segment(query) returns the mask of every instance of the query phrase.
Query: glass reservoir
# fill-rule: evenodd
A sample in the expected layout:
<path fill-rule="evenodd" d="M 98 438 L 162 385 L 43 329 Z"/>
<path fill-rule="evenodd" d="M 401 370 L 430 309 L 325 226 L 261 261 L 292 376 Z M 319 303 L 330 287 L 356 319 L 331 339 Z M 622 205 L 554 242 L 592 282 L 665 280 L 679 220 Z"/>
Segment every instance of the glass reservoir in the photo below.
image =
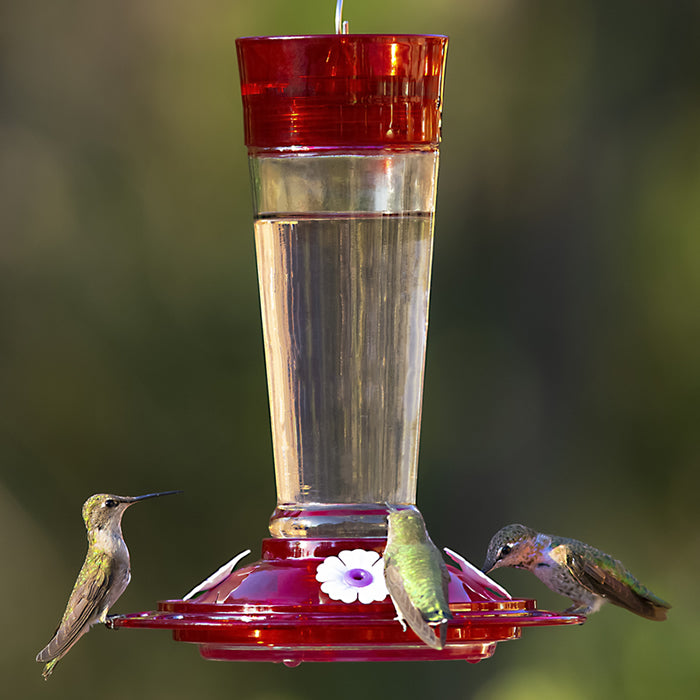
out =
<path fill-rule="evenodd" d="M 255 220 L 255 234 L 278 499 L 269 527 L 274 537 L 384 537 L 388 504 L 413 507 L 415 498 L 436 194 L 441 83 L 446 38 L 440 37 L 341 37 L 318 38 L 318 51 L 309 51 L 310 37 L 304 38 L 304 52 L 295 53 L 295 38 L 239 40 L 238 46 Z M 333 54 L 333 63 L 319 59 L 321 51 Z"/>
<path fill-rule="evenodd" d="M 382 535 L 386 503 L 414 504 L 432 249 L 434 184 L 437 167 L 437 152 L 375 155 L 327 155 L 286 158 L 253 158 L 255 170 L 278 173 L 287 186 L 283 192 L 262 192 L 266 207 L 256 214 L 255 233 L 279 506 L 271 523 L 272 536 L 322 536 Z M 357 172 L 371 178 L 375 187 L 332 192 L 333 184 Z M 298 200 L 309 198 L 304 190 L 292 203 L 286 200 L 294 188 L 311 189 L 313 201 L 305 211 Z M 414 178 L 415 190 L 402 186 L 407 172 Z"/>

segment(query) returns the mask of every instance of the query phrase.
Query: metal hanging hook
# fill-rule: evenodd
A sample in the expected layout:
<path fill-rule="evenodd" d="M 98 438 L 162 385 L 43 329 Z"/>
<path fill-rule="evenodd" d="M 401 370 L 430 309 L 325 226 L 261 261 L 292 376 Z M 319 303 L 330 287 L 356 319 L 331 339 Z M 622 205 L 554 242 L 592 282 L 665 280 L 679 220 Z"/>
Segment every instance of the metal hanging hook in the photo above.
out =
<path fill-rule="evenodd" d="M 337 0 L 336 10 L 335 15 L 335 28 L 336 34 L 349 34 L 349 21 L 343 21 L 342 18 L 343 0 Z"/>

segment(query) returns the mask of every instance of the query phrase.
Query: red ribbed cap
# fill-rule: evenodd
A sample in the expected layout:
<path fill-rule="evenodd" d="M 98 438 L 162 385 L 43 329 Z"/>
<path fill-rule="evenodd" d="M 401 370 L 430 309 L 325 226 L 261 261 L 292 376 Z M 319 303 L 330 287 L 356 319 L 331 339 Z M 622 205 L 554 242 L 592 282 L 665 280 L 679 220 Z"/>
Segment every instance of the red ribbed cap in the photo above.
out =
<path fill-rule="evenodd" d="M 374 147 L 437 146 L 440 139 L 441 104 L 447 37 L 420 35 L 333 35 L 240 38 L 236 41 L 241 81 L 246 145 L 251 149 L 297 147 Z"/>

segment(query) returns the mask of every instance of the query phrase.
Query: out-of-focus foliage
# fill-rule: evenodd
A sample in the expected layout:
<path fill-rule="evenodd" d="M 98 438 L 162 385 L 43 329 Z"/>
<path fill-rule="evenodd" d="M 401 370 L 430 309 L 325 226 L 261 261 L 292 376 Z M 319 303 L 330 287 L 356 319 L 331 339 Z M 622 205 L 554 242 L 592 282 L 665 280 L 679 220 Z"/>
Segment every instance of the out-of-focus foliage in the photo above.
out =
<path fill-rule="evenodd" d="M 328 0 L 241 2 L 170 0 L 4 2 L 0 22 L 0 522 L 3 698 L 118 698 L 127 690 L 136 698 L 242 698 L 280 700 L 396 695 L 494 700 L 695 697 L 700 684 L 697 631 L 700 462 L 700 7 L 697 2 L 454 0 L 344 3 L 352 31 L 450 34 L 418 499 L 435 540 L 480 563 L 491 532 L 511 520 L 590 541 L 622 558 L 645 583 L 675 605 L 666 623 L 652 624 L 615 609 L 605 609 L 581 628 L 526 630 L 522 640 L 500 645 L 494 658 L 473 667 L 462 663 L 270 666 L 205 663 L 191 646 L 173 643 L 166 633 L 94 630 L 65 658 L 46 687 L 33 657 L 53 633 L 85 551 L 80 505 L 93 492 L 137 493 L 182 487 L 184 496 L 137 506 L 124 517 L 135 577 L 115 612 L 151 609 L 157 599 L 181 595 L 238 550 L 259 545 L 275 498 L 245 148 L 243 143 L 234 38 L 241 35 L 323 33 L 333 30 L 334 3 Z M 567 605 L 525 573 L 507 571 L 497 576 L 515 595 L 536 597 L 544 608 Z"/>

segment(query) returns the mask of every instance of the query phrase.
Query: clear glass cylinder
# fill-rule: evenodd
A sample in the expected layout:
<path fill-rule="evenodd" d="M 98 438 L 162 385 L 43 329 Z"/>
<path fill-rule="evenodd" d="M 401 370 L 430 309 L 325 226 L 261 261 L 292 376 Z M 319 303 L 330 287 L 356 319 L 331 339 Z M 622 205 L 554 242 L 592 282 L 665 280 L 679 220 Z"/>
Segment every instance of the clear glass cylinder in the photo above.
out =
<path fill-rule="evenodd" d="M 380 537 L 385 534 L 387 505 L 414 506 L 415 500 L 438 163 L 437 145 L 444 36 L 440 38 L 440 67 L 409 52 L 413 42 L 423 48 L 425 37 L 380 37 L 383 54 L 368 68 L 361 53 L 368 46 L 377 51 L 377 37 L 356 37 L 352 52 L 339 51 L 341 70 L 311 57 L 311 69 L 294 64 L 295 75 L 280 88 L 279 80 L 264 100 L 271 80 L 246 76 L 246 66 L 260 60 L 239 47 L 254 207 L 256 245 L 277 488 L 277 507 L 269 523 L 274 537 Z M 403 76 L 396 55 L 410 56 L 410 72 L 427 76 L 423 82 Z M 290 102 L 288 87 L 300 80 L 298 73 L 306 77 L 299 96 Z M 329 105 L 342 120 L 323 121 L 318 111 Z M 325 37 L 333 51 L 344 39 Z M 270 116 L 269 100 L 284 100 Z M 350 81 L 354 71 L 359 75 L 360 87 Z M 265 127 L 264 119 L 278 119 Z"/>

